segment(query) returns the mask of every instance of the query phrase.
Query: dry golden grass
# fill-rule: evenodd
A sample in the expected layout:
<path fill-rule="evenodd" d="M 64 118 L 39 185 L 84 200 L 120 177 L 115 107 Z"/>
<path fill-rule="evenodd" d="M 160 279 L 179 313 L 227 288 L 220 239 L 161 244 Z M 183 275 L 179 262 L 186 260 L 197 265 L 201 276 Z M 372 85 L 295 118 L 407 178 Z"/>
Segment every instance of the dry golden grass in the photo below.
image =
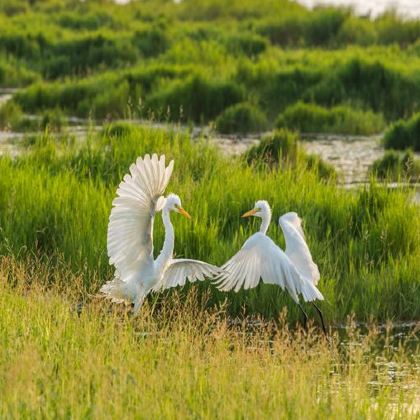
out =
<path fill-rule="evenodd" d="M 110 304 L 83 291 L 83 279 L 61 269 L 52 270 L 34 261 L 19 262 L 4 257 L 0 264 L 0 418 L 7 418 L 245 418 L 414 418 L 418 417 L 419 359 L 415 331 L 404 339 L 413 341 L 409 352 L 403 342 L 395 343 L 390 330 L 382 333 L 372 325 L 363 335 L 350 318 L 345 339 L 332 330 L 330 340 L 325 339 L 317 328 L 311 327 L 307 334 L 299 328 L 289 331 L 283 312 L 276 321 L 229 319 L 223 306 L 206 307 L 205 299 L 198 299 L 193 288 L 186 297 L 176 293 L 145 305 L 139 316 L 134 319 L 127 308 Z M 67 286 L 51 286 L 51 276 L 66 276 Z"/>

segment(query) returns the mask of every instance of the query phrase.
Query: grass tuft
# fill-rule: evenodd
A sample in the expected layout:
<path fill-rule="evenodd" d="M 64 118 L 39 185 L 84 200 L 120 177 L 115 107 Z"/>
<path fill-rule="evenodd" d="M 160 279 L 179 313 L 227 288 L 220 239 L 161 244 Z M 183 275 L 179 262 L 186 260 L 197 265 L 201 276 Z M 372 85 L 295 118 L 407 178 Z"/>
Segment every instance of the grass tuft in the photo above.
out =
<path fill-rule="evenodd" d="M 378 133 L 384 129 L 385 123 L 383 118 L 380 114 L 376 114 L 371 111 L 363 111 L 344 105 L 333 107 L 329 109 L 315 104 L 308 104 L 299 102 L 286 108 L 284 112 L 280 114 L 276 122 L 278 128 L 284 127 L 301 131 L 306 132 L 338 133 L 343 134 L 368 135 Z"/>

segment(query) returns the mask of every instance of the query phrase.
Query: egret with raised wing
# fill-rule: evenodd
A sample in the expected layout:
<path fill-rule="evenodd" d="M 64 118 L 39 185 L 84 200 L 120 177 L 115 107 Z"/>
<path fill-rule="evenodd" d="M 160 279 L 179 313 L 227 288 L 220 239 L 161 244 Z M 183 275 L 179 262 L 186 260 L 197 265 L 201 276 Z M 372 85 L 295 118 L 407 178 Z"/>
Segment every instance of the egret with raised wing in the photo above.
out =
<path fill-rule="evenodd" d="M 312 302 L 320 316 L 323 330 L 326 333 L 322 312 L 315 303 L 315 300 L 324 300 L 323 296 L 316 286 L 320 278 L 318 267 L 313 261 L 301 225 L 301 220 L 295 212 L 289 212 L 280 217 L 279 222 L 285 237 L 286 247 L 285 252 L 266 235 L 272 216 L 271 209 L 267 201 L 262 200 L 256 202 L 253 209 L 245 213 L 242 217 L 256 216 L 262 219 L 260 230 L 247 239 L 240 251 L 236 254 L 222 266 L 222 271 L 217 280 L 217 287 L 224 292 L 232 290 L 239 291 L 241 287 L 245 289 L 256 288 L 261 278 L 264 283 L 277 285 L 287 291 L 300 308 L 303 314 L 305 328 L 308 319 L 307 315 L 299 301 L 300 294 L 305 302 Z"/>
<path fill-rule="evenodd" d="M 108 227 L 107 246 L 110 264 L 115 266 L 115 278 L 103 285 L 100 291 L 114 301 L 128 301 L 134 303 L 134 313 L 138 312 L 145 298 L 150 292 L 186 284 L 186 280 L 192 282 L 219 274 L 219 269 L 215 266 L 201 261 L 190 259 L 174 259 L 173 254 L 175 237 L 173 226 L 170 220 L 170 212 L 174 211 L 190 219 L 190 215 L 182 208 L 180 197 L 172 193 L 165 198 L 163 194 L 170 179 L 174 164 L 172 160 L 166 167 L 164 154 L 158 158 L 154 153 L 152 157 L 146 154 L 144 158 L 139 157 L 130 167 L 130 174 L 125 175 L 117 191 L 117 196 L 114 200 Z M 165 232 L 165 237 L 163 247 L 158 257 L 154 260 L 153 253 L 153 227 L 155 214 L 161 210 Z"/>

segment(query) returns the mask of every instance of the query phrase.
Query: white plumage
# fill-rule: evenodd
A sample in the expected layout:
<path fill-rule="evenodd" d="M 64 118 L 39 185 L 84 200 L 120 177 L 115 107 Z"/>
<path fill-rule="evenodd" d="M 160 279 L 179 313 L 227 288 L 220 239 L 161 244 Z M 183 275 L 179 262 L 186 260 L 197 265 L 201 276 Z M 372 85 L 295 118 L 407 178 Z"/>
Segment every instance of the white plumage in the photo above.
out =
<path fill-rule="evenodd" d="M 217 267 L 201 261 L 186 259 L 172 259 L 174 244 L 174 232 L 169 215 L 170 211 L 175 211 L 189 218 L 188 213 L 182 208 L 180 198 L 173 193 L 164 199 L 163 194 L 170 179 L 173 168 L 173 160 L 166 167 L 164 154 L 159 159 L 155 153 L 151 158 L 148 154 L 143 158 L 138 158 L 136 162 L 130 166 L 130 174 L 125 175 L 117 191 L 117 196 L 113 202 L 108 228 L 107 245 L 110 264 L 115 266 L 115 278 L 101 287 L 101 292 L 112 298 L 114 301 L 127 300 L 134 303 L 134 312 L 138 311 L 149 291 L 184 285 L 187 279 L 192 282 L 216 275 L 220 272 Z M 157 211 L 162 211 L 162 216 L 165 228 L 165 239 L 163 247 L 157 259 L 153 260 L 153 229 L 154 217 Z"/>
<path fill-rule="evenodd" d="M 262 217 L 262 223 L 260 231 L 251 236 L 244 244 L 240 251 L 222 266 L 223 271 L 218 280 L 218 289 L 225 291 L 234 290 L 239 291 L 241 287 L 247 289 L 256 287 L 261 279 L 264 283 L 275 284 L 288 291 L 295 302 L 299 304 L 299 294 L 307 303 L 317 300 L 323 300 L 323 296 L 316 286 L 320 277 L 318 268 L 313 261 L 308 247 L 305 241 L 300 219 L 296 213 L 288 213 L 281 217 L 279 221 L 285 236 L 286 244 L 286 251 L 281 250 L 266 234 L 271 218 L 271 209 L 266 201 L 258 201 L 255 205 L 254 209 L 244 214 L 243 217 L 253 216 Z"/>
<path fill-rule="evenodd" d="M 285 238 L 286 246 L 285 253 L 297 269 L 304 279 L 311 282 L 316 286 L 320 278 L 320 274 L 317 265 L 314 263 L 301 226 L 301 220 L 295 212 L 289 212 L 279 218 L 279 224 L 282 229 Z"/>

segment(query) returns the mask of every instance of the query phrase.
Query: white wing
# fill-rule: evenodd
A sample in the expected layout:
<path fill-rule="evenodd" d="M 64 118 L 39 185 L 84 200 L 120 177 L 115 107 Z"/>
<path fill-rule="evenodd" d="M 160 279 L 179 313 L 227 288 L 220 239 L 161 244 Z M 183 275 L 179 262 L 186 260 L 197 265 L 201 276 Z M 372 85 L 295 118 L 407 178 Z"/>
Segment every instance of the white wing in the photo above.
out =
<path fill-rule="evenodd" d="M 293 263 L 300 273 L 306 280 L 310 281 L 316 286 L 320 278 L 318 267 L 313 261 L 311 254 L 305 239 L 301 224 L 301 220 L 295 212 L 289 212 L 280 217 L 279 224 L 281 227 L 285 238 L 286 246 L 285 253 Z"/>
<path fill-rule="evenodd" d="M 170 263 L 169 267 L 166 270 L 161 281 L 154 290 L 166 289 L 178 286 L 184 286 L 187 280 L 194 283 L 196 280 L 203 281 L 206 277 L 209 278 L 216 276 L 220 273 L 220 269 L 215 266 L 198 260 L 188 259 L 173 259 Z"/>
<path fill-rule="evenodd" d="M 259 232 L 250 237 L 245 243 L 239 252 L 222 266 L 223 272 L 218 280 L 218 289 L 225 291 L 234 289 L 237 293 L 242 286 L 245 289 L 253 288 L 257 286 L 261 278 L 264 283 L 275 284 L 288 291 L 293 299 L 297 302 L 299 302 L 298 294 L 302 294 L 305 301 L 311 301 L 317 299 L 323 300 L 323 296 L 312 283 L 305 281 L 284 252 L 268 237 L 264 234 Z"/>
<path fill-rule="evenodd" d="M 130 166 L 130 174 L 125 175 L 117 191 L 117 196 L 114 200 L 110 216 L 108 228 L 107 243 L 109 262 L 115 266 L 119 277 L 123 280 L 132 273 L 141 269 L 143 265 L 153 259 L 153 221 L 158 202 L 161 204 L 163 199 L 161 197 L 169 181 L 173 168 L 173 160 L 166 168 L 164 154 L 159 159 L 155 153 L 151 158 L 147 154 L 143 159 L 139 157 L 136 162 Z"/>

